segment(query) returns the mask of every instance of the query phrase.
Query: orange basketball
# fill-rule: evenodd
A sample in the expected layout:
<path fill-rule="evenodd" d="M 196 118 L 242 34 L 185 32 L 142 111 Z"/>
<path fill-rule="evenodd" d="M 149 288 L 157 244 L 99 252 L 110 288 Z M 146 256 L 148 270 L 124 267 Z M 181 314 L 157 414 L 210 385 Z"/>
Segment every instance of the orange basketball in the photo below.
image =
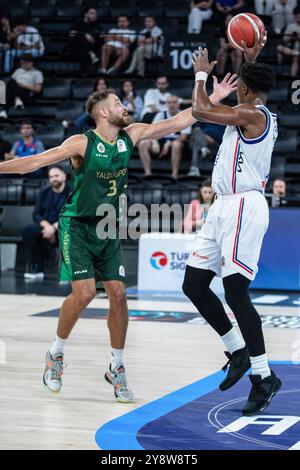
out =
<path fill-rule="evenodd" d="M 261 29 L 265 30 L 265 26 L 261 19 L 257 16 L 253 14 L 249 13 L 242 13 L 233 17 L 230 21 L 227 28 L 227 36 L 230 43 L 234 48 L 238 49 L 243 50 L 241 46 L 241 41 L 245 41 L 248 47 L 254 46 L 256 38 L 260 38 L 260 31 Z"/>

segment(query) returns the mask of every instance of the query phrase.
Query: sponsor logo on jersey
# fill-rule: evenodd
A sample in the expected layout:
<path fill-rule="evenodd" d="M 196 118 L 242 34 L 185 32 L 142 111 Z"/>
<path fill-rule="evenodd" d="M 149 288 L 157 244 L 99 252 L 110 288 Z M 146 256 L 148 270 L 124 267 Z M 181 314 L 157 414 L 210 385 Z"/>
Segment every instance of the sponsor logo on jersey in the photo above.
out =
<path fill-rule="evenodd" d="M 125 277 L 125 269 L 123 265 L 120 265 L 119 268 L 119 275 L 123 277 Z"/>
<path fill-rule="evenodd" d="M 209 260 L 209 256 L 204 255 L 200 255 L 197 251 L 195 251 L 192 253 L 192 257 L 193 256 L 197 258 L 205 260 Z"/>
<path fill-rule="evenodd" d="M 125 143 L 123 139 L 119 139 L 118 138 L 117 143 L 118 152 L 126 152 L 127 150 L 126 144 Z"/>
<path fill-rule="evenodd" d="M 75 270 L 74 275 L 78 275 L 83 274 L 88 272 L 88 270 L 86 269 L 84 270 L 76 271 Z"/>
<path fill-rule="evenodd" d="M 98 143 L 97 147 L 97 151 L 100 153 L 104 153 L 105 151 L 105 147 L 103 143 L 101 142 L 99 143 Z"/>

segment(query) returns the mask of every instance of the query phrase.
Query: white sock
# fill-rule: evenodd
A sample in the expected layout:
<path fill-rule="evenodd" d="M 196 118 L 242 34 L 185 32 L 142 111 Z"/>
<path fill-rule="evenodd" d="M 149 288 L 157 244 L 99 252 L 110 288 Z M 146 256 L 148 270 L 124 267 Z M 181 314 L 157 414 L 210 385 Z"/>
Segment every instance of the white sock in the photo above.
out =
<path fill-rule="evenodd" d="M 250 355 L 250 359 L 252 370 L 252 374 L 255 375 L 260 375 L 262 378 L 262 380 L 267 377 L 271 375 L 271 372 L 269 368 L 266 354 L 261 354 L 263 355 L 252 357 Z"/>
<path fill-rule="evenodd" d="M 124 349 L 118 349 L 112 348 L 111 351 L 111 370 L 113 370 L 118 366 L 122 364 L 123 364 L 123 355 Z"/>
<path fill-rule="evenodd" d="M 245 343 L 244 341 L 238 332 L 233 326 L 232 328 L 228 333 L 223 336 L 221 336 L 221 338 L 225 346 L 229 352 L 231 354 L 236 351 L 245 347 Z"/>
<path fill-rule="evenodd" d="M 64 352 L 64 347 L 67 341 L 67 339 L 63 339 L 56 335 L 56 337 L 52 344 L 51 348 L 49 350 L 50 354 L 53 355 Z"/>

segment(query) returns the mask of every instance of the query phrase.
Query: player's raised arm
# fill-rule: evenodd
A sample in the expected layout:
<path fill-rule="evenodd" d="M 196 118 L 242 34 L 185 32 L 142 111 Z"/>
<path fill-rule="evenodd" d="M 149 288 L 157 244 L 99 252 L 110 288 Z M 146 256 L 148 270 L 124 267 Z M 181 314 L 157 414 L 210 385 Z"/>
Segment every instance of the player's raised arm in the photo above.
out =
<path fill-rule="evenodd" d="M 192 113 L 195 118 L 199 120 L 203 120 L 214 123 L 224 125 L 228 125 L 246 127 L 250 126 L 261 127 L 263 131 L 265 125 L 265 118 L 261 111 L 252 104 L 246 102 L 237 106 L 233 107 L 220 104 L 214 104 L 207 95 L 206 86 L 206 81 L 208 76 L 211 72 L 216 62 L 209 63 L 207 49 L 199 49 L 193 56 L 194 60 L 193 62 L 196 81 L 194 87 L 192 105 Z M 240 82 L 240 87 L 245 86 Z"/>
<path fill-rule="evenodd" d="M 29 157 L 17 158 L 6 162 L 0 163 L 0 173 L 16 173 L 23 174 L 32 172 L 46 166 L 71 158 L 80 157 L 84 156 L 87 140 L 86 136 L 78 134 L 71 137 L 66 140 L 60 145 L 39 154 Z"/>

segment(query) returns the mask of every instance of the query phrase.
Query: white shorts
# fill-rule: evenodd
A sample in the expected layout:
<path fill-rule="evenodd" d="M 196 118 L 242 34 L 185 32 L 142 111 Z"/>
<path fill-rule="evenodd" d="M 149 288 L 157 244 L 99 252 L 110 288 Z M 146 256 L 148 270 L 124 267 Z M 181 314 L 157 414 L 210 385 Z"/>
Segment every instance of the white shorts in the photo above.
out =
<path fill-rule="evenodd" d="M 257 266 L 263 239 L 269 224 L 269 209 L 264 195 L 258 191 L 249 191 L 244 193 L 228 195 L 217 195 L 214 202 L 209 210 L 207 219 L 200 232 L 196 236 L 195 243 L 188 260 L 187 265 L 197 268 L 211 270 L 223 278 L 232 274 L 240 273 L 252 281 L 258 270 Z"/>

